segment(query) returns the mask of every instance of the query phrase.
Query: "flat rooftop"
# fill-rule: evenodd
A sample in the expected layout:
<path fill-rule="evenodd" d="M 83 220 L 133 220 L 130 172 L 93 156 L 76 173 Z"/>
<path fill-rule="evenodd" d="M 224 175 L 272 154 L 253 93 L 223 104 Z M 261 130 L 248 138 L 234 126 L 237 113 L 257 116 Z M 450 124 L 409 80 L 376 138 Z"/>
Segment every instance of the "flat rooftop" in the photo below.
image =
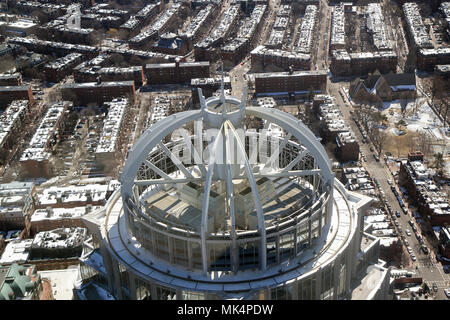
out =
<path fill-rule="evenodd" d="M 200 208 L 194 206 L 183 200 L 173 187 L 167 191 L 162 190 L 155 192 L 148 197 L 145 201 L 147 212 L 151 213 L 154 217 L 159 217 L 166 221 L 173 222 L 195 228 L 200 226 L 202 212 Z M 300 208 L 296 207 L 297 200 L 308 200 L 310 192 L 309 190 L 295 183 L 290 182 L 286 179 L 278 179 L 272 182 L 276 192 L 270 200 L 265 199 L 263 206 L 264 216 L 266 223 L 270 225 L 277 217 L 281 218 L 293 213 Z M 249 185 L 242 187 L 241 191 L 236 193 L 236 198 L 240 195 L 246 196 L 250 191 Z M 256 212 L 254 211 L 249 214 L 256 216 Z M 216 194 L 216 198 L 225 196 Z M 236 203 L 236 210 L 239 210 L 237 202 Z M 202 186 L 200 190 L 203 191 Z"/>
<path fill-rule="evenodd" d="M 183 62 L 179 63 L 179 67 L 181 68 L 186 67 L 195 67 L 204 66 L 208 66 L 211 64 L 207 61 L 201 61 L 199 62 Z M 147 69 L 160 68 L 174 68 L 176 67 L 176 63 L 164 63 L 160 64 L 148 64 L 144 67 Z"/>

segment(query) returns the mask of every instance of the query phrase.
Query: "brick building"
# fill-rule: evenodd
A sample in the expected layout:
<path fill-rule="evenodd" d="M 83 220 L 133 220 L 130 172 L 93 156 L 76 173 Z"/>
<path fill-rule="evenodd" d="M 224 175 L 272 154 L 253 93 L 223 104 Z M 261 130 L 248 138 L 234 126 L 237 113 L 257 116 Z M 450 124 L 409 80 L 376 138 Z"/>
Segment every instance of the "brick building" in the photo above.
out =
<path fill-rule="evenodd" d="M 72 73 L 73 67 L 79 64 L 83 61 L 83 55 L 75 52 L 76 53 L 71 53 L 65 56 L 47 64 L 44 67 L 45 80 L 49 82 L 55 83 L 60 81 L 68 75 Z"/>
<path fill-rule="evenodd" d="M 194 43 L 198 41 L 201 35 L 207 30 L 211 23 L 214 19 L 218 8 L 218 6 L 212 4 L 208 4 L 207 6 L 198 12 L 196 16 L 191 21 L 184 32 L 179 35 L 184 39 L 186 39 L 189 50 L 192 50 Z"/>
<path fill-rule="evenodd" d="M 183 7 L 181 3 L 174 3 L 171 8 L 164 11 L 149 27 L 145 27 L 141 32 L 129 40 L 129 47 L 133 49 L 145 49 L 149 47 L 152 43 L 152 41 L 156 41 L 161 34 L 168 32 L 177 30 L 178 13 L 182 10 Z"/>
<path fill-rule="evenodd" d="M 231 63 L 233 66 L 240 62 L 247 54 L 247 53 L 253 49 L 257 41 L 260 37 L 260 32 L 263 25 L 262 22 L 267 12 L 267 5 L 256 5 L 253 9 L 249 17 L 244 20 L 235 37 L 224 45 L 221 49 L 222 61 Z"/>
<path fill-rule="evenodd" d="M 22 85 L 22 77 L 20 73 L 16 73 L 12 74 L 4 74 L 0 75 L 0 86 L 18 86 Z"/>
<path fill-rule="evenodd" d="M 105 67 L 98 70 L 98 75 L 102 82 L 121 81 L 134 81 L 135 87 L 139 87 L 143 85 L 144 79 L 144 72 L 142 66 L 131 66 L 129 67 L 120 68 L 118 67 Z M 94 79 L 90 81 L 95 81 Z"/>
<path fill-rule="evenodd" d="M 208 78 L 210 74 L 210 64 L 207 60 L 203 62 L 190 62 L 180 63 L 180 62 L 160 64 L 147 64 L 145 67 L 145 73 L 147 80 L 147 84 L 154 84 L 152 85 L 163 84 L 190 83 L 192 78 Z"/>
<path fill-rule="evenodd" d="M 54 55 L 61 57 L 71 53 L 76 52 L 80 53 L 84 55 L 88 58 L 92 58 L 98 55 L 100 48 L 95 47 L 87 45 L 66 43 L 62 42 L 49 41 L 41 40 L 33 38 L 25 37 L 26 38 L 18 37 L 12 37 L 8 39 L 8 43 L 16 44 L 22 46 L 31 51 L 38 53 L 48 54 L 53 56 Z"/>
<path fill-rule="evenodd" d="M 29 146 L 24 151 L 20 159 L 21 168 L 24 174 L 31 177 L 50 177 L 52 174 L 52 169 L 50 161 L 52 147 L 58 142 L 60 134 L 63 132 L 65 124 L 65 118 L 69 109 L 72 105 L 72 103 L 67 101 L 63 101 L 54 104 L 48 109 L 38 128 L 30 141 Z"/>
<path fill-rule="evenodd" d="M 341 132 L 337 134 L 336 139 L 337 148 L 336 149 L 336 154 L 338 158 L 339 158 L 341 162 L 354 161 L 359 161 L 359 156 L 360 148 L 358 143 L 353 132 L 351 131 L 347 131 L 345 132 Z"/>
<path fill-rule="evenodd" d="M 204 39 L 200 42 L 194 45 L 195 61 L 214 61 L 218 59 L 219 55 L 217 52 L 218 48 L 223 45 L 225 40 L 233 31 L 237 29 L 239 18 L 240 9 L 238 5 L 232 5 L 224 12 L 219 23 L 215 29 Z"/>
<path fill-rule="evenodd" d="M 35 193 L 35 184 L 32 182 L 12 182 L 10 183 L 0 184 L 0 230 L 23 230 L 26 226 L 27 220 L 34 210 L 33 197 Z"/>
<path fill-rule="evenodd" d="M 422 49 L 418 51 L 417 58 L 417 69 L 427 71 L 432 71 L 436 65 L 441 65 L 450 64 L 450 47 L 442 47 L 444 48 L 432 49 Z"/>
<path fill-rule="evenodd" d="M 192 98 L 194 104 L 199 104 L 198 88 L 201 88 L 204 97 L 207 98 L 212 97 L 213 93 L 220 89 L 222 78 L 218 76 L 210 78 L 196 78 L 191 80 Z M 231 89 L 231 82 L 229 77 L 223 77 L 224 90 Z"/>
<path fill-rule="evenodd" d="M 255 92 L 258 94 L 307 94 L 311 91 L 318 93 L 324 93 L 327 88 L 327 71 L 295 71 L 293 72 L 285 72 L 263 73 L 255 74 Z"/>
<path fill-rule="evenodd" d="M 62 208 L 72 208 L 85 206 L 89 205 L 94 206 L 103 206 L 106 202 L 108 198 L 115 189 L 115 182 L 114 180 L 108 184 L 101 184 L 93 183 L 81 185 L 73 185 L 61 187 L 50 187 L 45 189 L 41 192 L 37 193 L 35 197 L 35 209 Z"/>
<path fill-rule="evenodd" d="M 70 208 L 54 208 L 50 207 L 46 209 L 39 209 L 35 211 L 31 217 L 30 222 L 30 230 L 32 235 L 36 234 L 43 231 L 48 231 L 60 228 L 80 227 L 84 227 L 84 223 L 82 222 L 81 217 L 93 211 L 102 207 L 98 206 L 86 205 L 86 206 Z"/>
<path fill-rule="evenodd" d="M 391 101 L 399 99 L 416 99 L 416 79 L 414 73 L 398 73 L 400 74 L 391 73 L 382 75 L 378 72 L 375 73 L 364 78 L 359 78 L 350 83 L 349 94 L 353 101 L 357 103 L 367 103 L 375 100 L 380 102 L 385 101 Z"/>
<path fill-rule="evenodd" d="M 129 103 L 127 99 L 121 98 L 123 99 L 116 99 L 110 102 L 105 103 L 108 110 L 108 115 L 104 122 L 104 126 L 95 153 L 95 159 L 98 165 L 106 172 L 115 169 L 123 161 L 124 155 L 124 151 L 123 146 L 127 132 L 126 127 L 129 122 L 130 114 L 128 111 Z"/>
<path fill-rule="evenodd" d="M 0 116 L 0 164 L 6 164 L 10 156 L 13 155 L 18 142 L 17 138 L 23 131 L 29 121 L 29 116 L 30 108 L 28 100 L 17 100 L 12 102 L 5 111 Z"/>
<path fill-rule="evenodd" d="M 31 86 L 0 86 L 0 110 L 5 109 L 12 101 L 17 100 L 27 100 L 32 107 L 34 103 L 34 99 Z"/>
<path fill-rule="evenodd" d="M 450 264 L 450 227 L 442 227 L 440 231 L 439 238 L 439 244 L 438 246 L 439 252 L 446 260 L 444 261 L 448 264 Z"/>
<path fill-rule="evenodd" d="M 188 42 L 183 38 L 179 37 L 174 33 L 168 32 L 160 35 L 159 39 L 151 48 L 152 51 L 173 55 L 180 55 L 182 56 L 188 53 L 189 49 Z"/>
<path fill-rule="evenodd" d="M 332 57 L 330 66 L 330 70 L 334 76 L 346 76 L 363 75 L 375 72 L 377 70 L 384 74 L 391 72 L 396 72 L 398 59 L 396 54 L 392 51 L 371 52 L 349 53 L 344 50 L 334 50 L 332 53 Z"/>
<path fill-rule="evenodd" d="M 415 160 L 409 159 L 401 162 L 399 174 L 399 184 L 406 189 L 410 199 L 414 205 L 418 207 L 418 212 L 434 226 L 444 226 L 450 224 L 450 203 L 446 193 L 437 186 L 433 179 L 434 172 L 426 167 L 421 160 Z"/>
<path fill-rule="evenodd" d="M 99 82 L 75 83 L 65 84 L 61 86 L 61 91 L 63 99 L 71 100 L 77 105 L 85 105 L 91 103 L 95 103 L 99 105 L 119 97 L 129 97 L 134 103 L 135 99 L 135 88 L 134 81 L 116 81 L 114 82 Z"/>
<path fill-rule="evenodd" d="M 264 46 L 257 46 L 251 53 L 251 62 L 252 66 L 259 66 L 263 68 L 271 65 L 287 70 L 292 67 L 295 70 L 310 70 L 311 66 L 311 56 L 308 54 L 285 51 L 286 50 L 272 49 L 267 48 Z"/>

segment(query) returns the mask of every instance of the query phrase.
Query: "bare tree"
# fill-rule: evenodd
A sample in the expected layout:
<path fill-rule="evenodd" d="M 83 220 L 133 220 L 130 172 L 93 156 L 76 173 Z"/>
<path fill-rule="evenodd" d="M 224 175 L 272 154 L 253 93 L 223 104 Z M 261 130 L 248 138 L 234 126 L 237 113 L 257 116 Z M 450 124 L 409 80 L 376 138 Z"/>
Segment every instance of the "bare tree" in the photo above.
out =
<path fill-rule="evenodd" d="M 46 99 L 47 97 L 47 102 L 52 103 L 54 103 L 62 100 L 62 94 L 60 89 L 54 88 L 55 89 L 50 89 L 48 93 L 47 94 Z"/>
<path fill-rule="evenodd" d="M 104 34 L 104 30 L 100 30 L 102 29 L 98 30 L 95 30 L 89 34 L 88 39 L 89 44 L 94 45 L 100 44 L 101 41 L 103 41 L 105 33 Z"/>
<path fill-rule="evenodd" d="M 385 130 L 375 129 L 371 131 L 371 138 L 377 152 L 380 155 L 384 147 L 388 137 L 388 133 Z"/>
<path fill-rule="evenodd" d="M 2 73 L 10 70 L 15 67 L 16 67 L 16 64 L 14 59 L 10 54 L 6 54 L 8 55 L 4 55 L 1 59 L 0 68 L 0 73 Z"/>
<path fill-rule="evenodd" d="M 430 93 L 432 102 L 437 113 L 443 118 L 444 126 L 448 125 L 449 120 L 450 96 L 450 82 L 448 79 L 441 76 L 436 73 L 431 81 L 427 81 L 424 83 L 426 91 Z"/>
<path fill-rule="evenodd" d="M 425 157 L 429 157 L 431 155 L 432 149 L 432 139 L 429 133 L 425 132 L 421 132 L 417 134 L 416 143 L 416 144 L 419 149 L 423 153 Z M 410 150 L 413 151 L 415 150 Z"/>

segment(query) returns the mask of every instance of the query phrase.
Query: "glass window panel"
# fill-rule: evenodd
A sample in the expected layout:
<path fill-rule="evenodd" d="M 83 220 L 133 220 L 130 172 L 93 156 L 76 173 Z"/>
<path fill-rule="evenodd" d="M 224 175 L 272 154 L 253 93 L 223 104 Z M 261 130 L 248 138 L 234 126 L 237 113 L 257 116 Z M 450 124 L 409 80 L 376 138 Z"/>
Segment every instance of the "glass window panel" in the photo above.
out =
<path fill-rule="evenodd" d="M 252 242 L 248 242 L 240 245 L 239 248 L 239 264 L 241 269 L 252 268 L 256 268 L 259 264 L 259 244 L 256 240 Z"/>
<path fill-rule="evenodd" d="M 162 286 L 156 286 L 157 301 L 158 300 L 176 300 L 176 291 Z"/>
<path fill-rule="evenodd" d="M 311 300 L 311 279 L 307 279 L 302 281 L 302 300 Z"/>
<path fill-rule="evenodd" d="M 156 241 L 156 255 L 161 258 L 165 260 L 169 260 L 168 243 L 168 237 L 160 233 L 155 232 L 154 234 Z"/>
<path fill-rule="evenodd" d="M 271 265 L 276 264 L 277 260 L 277 259 L 276 238 L 272 237 L 267 239 L 267 265 Z"/>
<path fill-rule="evenodd" d="M 193 267 L 197 269 L 200 268 L 202 268 L 202 255 L 201 251 L 200 244 L 196 242 L 191 242 L 191 247 L 193 263 Z"/>
<path fill-rule="evenodd" d="M 189 265 L 188 264 L 188 259 L 187 242 L 184 240 L 174 238 L 173 241 L 174 249 L 173 247 L 174 253 L 174 263 L 177 264 L 185 266 Z"/>
<path fill-rule="evenodd" d="M 285 260 L 294 255 L 294 234 L 293 232 L 289 232 L 280 236 L 280 260 Z"/>
<path fill-rule="evenodd" d="M 210 247 L 210 257 L 211 269 L 214 270 L 231 270 L 231 264 L 230 249 L 229 245 L 225 244 L 211 244 Z"/>

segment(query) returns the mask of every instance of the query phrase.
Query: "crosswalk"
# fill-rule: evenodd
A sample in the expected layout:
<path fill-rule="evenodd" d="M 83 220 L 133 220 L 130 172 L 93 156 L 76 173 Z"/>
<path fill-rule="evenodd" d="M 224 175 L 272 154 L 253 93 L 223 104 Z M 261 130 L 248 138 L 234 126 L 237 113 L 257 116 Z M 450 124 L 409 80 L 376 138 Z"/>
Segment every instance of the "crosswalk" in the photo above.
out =
<path fill-rule="evenodd" d="M 436 283 L 439 289 L 440 288 L 446 288 L 450 287 L 450 281 L 446 280 L 441 280 L 443 281 L 437 281 L 433 282 Z"/>

